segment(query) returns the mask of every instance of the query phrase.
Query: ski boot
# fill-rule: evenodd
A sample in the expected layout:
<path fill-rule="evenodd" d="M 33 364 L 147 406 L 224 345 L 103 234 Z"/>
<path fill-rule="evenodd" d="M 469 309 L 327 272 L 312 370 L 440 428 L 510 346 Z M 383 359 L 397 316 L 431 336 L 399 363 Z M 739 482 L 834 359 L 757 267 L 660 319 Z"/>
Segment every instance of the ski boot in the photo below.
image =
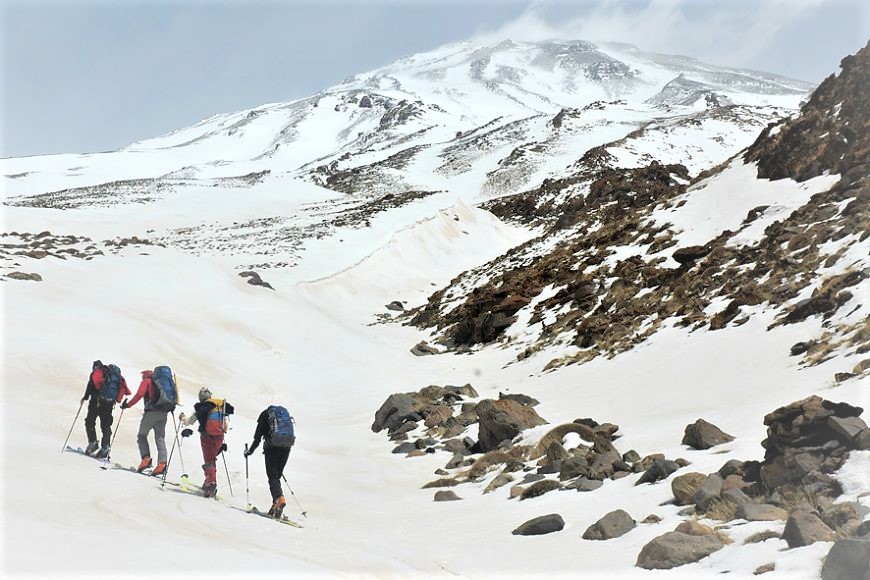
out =
<path fill-rule="evenodd" d="M 271 507 L 268 512 L 268 516 L 269 515 L 276 518 L 282 518 L 283 510 L 286 505 L 286 501 L 284 496 L 280 496 L 280 497 L 276 499 Z"/>
<path fill-rule="evenodd" d="M 87 456 L 92 456 L 97 453 L 98 449 L 99 449 L 99 445 L 97 441 L 90 441 L 87 446 L 84 452 Z"/>
<path fill-rule="evenodd" d="M 137 466 L 137 471 L 141 473 L 141 472 L 152 465 L 152 460 L 150 456 L 147 456 L 143 457 L 138 467 Z"/>
<path fill-rule="evenodd" d="M 166 463 L 164 462 L 158 462 L 157 466 L 152 470 L 151 475 L 155 476 L 162 475 L 166 470 Z"/>
<path fill-rule="evenodd" d="M 217 491 L 217 483 L 208 483 L 203 486 L 203 496 L 207 498 L 212 498 L 216 497 Z"/>
<path fill-rule="evenodd" d="M 96 457 L 100 459 L 107 459 L 110 453 L 110 446 L 108 445 L 103 445 L 98 452 L 97 451 Z"/>

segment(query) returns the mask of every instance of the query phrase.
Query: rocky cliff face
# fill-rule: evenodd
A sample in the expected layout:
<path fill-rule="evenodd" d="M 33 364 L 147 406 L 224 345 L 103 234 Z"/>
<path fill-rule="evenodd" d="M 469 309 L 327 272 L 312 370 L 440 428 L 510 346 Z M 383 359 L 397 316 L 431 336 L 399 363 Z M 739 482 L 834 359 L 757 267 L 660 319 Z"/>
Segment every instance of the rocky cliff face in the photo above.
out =
<path fill-rule="evenodd" d="M 792 347 L 810 365 L 840 354 L 861 354 L 870 351 L 870 327 L 862 297 L 867 295 L 869 268 L 867 246 L 870 224 L 867 158 L 869 48 L 843 60 L 843 73 L 825 81 L 796 118 L 766 129 L 745 155 L 747 162 L 757 162 L 759 177 L 804 181 L 819 175 L 841 173 L 839 181 L 796 204 L 789 214 L 774 202 L 752 208 L 737 228 L 723 226 L 697 244 L 680 243 L 681 229 L 661 218 L 689 203 L 702 208 L 714 187 L 726 192 L 735 172 L 745 171 L 739 158 L 691 182 L 684 166 L 653 163 L 641 169 L 616 169 L 605 147 L 591 148 L 574 167 L 575 173 L 559 180 L 546 180 L 539 188 L 492 202 L 488 208 L 502 218 L 543 227 L 544 234 L 488 264 L 457 277 L 450 286 L 435 293 L 413 318 L 413 324 L 437 329 L 444 345 L 460 349 L 494 341 L 519 344 L 522 358 L 555 343 L 575 346 L 576 352 L 549 362 L 550 367 L 622 352 L 643 341 L 666 323 L 713 331 L 747 322 L 751 316 L 773 308 L 775 327 L 821 316 L 824 328 L 816 339 Z M 867 371 L 861 364 L 838 375 L 841 380 Z M 746 184 L 762 192 L 773 184 L 758 182 Z"/>

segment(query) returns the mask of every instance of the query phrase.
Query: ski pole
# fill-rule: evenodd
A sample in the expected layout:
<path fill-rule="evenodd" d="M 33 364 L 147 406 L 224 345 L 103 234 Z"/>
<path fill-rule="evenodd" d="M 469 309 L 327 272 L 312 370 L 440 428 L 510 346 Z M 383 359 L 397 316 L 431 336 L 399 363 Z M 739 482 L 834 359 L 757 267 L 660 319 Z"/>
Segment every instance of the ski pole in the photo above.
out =
<path fill-rule="evenodd" d="M 162 476 L 161 488 L 164 488 L 165 486 L 167 476 L 176 445 L 178 438 L 176 433 L 171 450 L 167 463 Z M 173 422 L 174 420 L 174 413 L 173 415 Z"/>
<path fill-rule="evenodd" d="M 110 461 L 111 449 L 114 443 L 114 440 L 117 434 L 118 429 L 124 413 L 125 409 L 122 407 L 121 413 L 120 413 L 118 421 L 116 425 L 110 441 L 109 451 L 106 457 L 106 462 L 109 463 Z"/>
<path fill-rule="evenodd" d="M 234 495 L 229 474 L 224 451 L 221 451 L 221 456 L 222 456 L 228 481 L 228 485 L 230 489 L 231 494 L 234 498 Z"/>
<path fill-rule="evenodd" d="M 175 442 L 178 443 L 179 452 L 179 456 L 182 464 L 182 468 L 183 472 L 182 477 L 186 477 L 188 476 L 183 460 L 182 447 L 183 441 L 179 441 L 179 434 L 173 409 L 172 414 L 173 425 L 175 430 Z"/>
<path fill-rule="evenodd" d="M 84 399 L 82 399 L 74 420 L 70 430 L 61 450 L 62 454 L 65 451 L 67 443 L 68 443 L 69 439 L 77 421 L 84 403 Z"/>
<path fill-rule="evenodd" d="M 244 454 L 245 458 L 245 463 L 246 471 L 245 469 L 246 481 L 246 503 L 248 508 L 250 508 L 249 491 L 249 479 L 248 456 L 248 445 L 246 442 L 245 446 L 245 450 Z"/>
<path fill-rule="evenodd" d="M 281 476 L 288 488 L 288 489 L 296 502 L 301 511 L 301 515 L 307 518 L 307 513 L 302 507 L 299 501 L 296 497 L 289 483 L 286 478 L 283 474 Z"/>

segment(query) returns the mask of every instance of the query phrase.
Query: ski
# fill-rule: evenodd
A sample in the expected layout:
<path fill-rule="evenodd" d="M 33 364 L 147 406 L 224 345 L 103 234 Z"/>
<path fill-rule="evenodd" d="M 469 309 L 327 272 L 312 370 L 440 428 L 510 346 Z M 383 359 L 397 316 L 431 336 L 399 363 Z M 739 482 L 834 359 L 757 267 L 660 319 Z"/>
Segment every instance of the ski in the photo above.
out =
<path fill-rule="evenodd" d="M 251 506 L 246 512 L 257 515 L 271 520 L 298 528 L 304 528 L 301 524 L 295 521 L 284 515 L 278 518 L 268 514 L 267 512 L 262 512 L 257 507 Z"/>
<path fill-rule="evenodd" d="M 103 463 L 108 463 L 108 459 L 98 457 L 96 454 L 90 455 L 86 454 L 84 449 L 80 447 L 74 447 L 67 445 L 66 448 L 66 452 L 76 453 Z"/>

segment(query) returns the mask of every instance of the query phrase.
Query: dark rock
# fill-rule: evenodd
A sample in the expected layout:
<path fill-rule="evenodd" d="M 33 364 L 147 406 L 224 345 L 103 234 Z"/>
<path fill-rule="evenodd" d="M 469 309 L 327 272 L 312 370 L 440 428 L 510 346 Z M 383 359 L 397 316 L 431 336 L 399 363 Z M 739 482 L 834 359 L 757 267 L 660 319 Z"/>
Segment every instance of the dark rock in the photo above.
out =
<path fill-rule="evenodd" d="M 393 449 L 392 453 L 399 454 L 405 454 L 409 453 L 418 449 L 418 448 L 414 442 L 404 442 L 399 445 Z"/>
<path fill-rule="evenodd" d="M 681 264 L 687 264 L 699 259 L 709 254 L 712 248 L 708 245 L 702 246 L 691 246 L 678 249 L 672 255 L 674 260 Z"/>
<path fill-rule="evenodd" d="M 434 501 L 438 502 L 449 501 L 456 501 L 461 499 L 454 491 L 450 490 L 441 490 L 436 492 L 434 497 Z"/>
<path fill-rule="evenodd" d="M 726 479 L 732 475 L 738 475 L 743 476 L 745 473 L 745 466 L 744 462 L 734 459 L 733 459 L 726 462 L 718 471 L 719 475 L 724 479 Z"/>
<path fill-rule="evenodd" d="M 584 533 L 582 537 L 587 540 L 607 540 L 619 537 L 636 527 L 636 521 L 624 510 L 618 509 L 607 514 L 589 527 Z"/>
<path fill-rule="evenodd" d="M 698 419 L 695 423 L 686 426 L 682 443 L 696 449 L 707 449 L 720 444 L 733 441 L 734 437 L 722 431 L 716 426 L 702 419 Z"/>
<path fill-rule="evenodd" d="M 541 535 L 550 533 L 560 531 L 564 528 L 565 523 L 562 517 L 558 514 L 548 514 L 550 515 L 541 516 L 527 521 L 512 531 L 512 535 Z"/>
<path fill-rule="evenodd" d="M 661 517 L 655 514 L 651 514 L 647 516 L 640 522 L 643 524 L 654 524 L 658 523 L 662 521 Z"/>
<path fill-rule="evenodd" d="M 561 462 L 561 468 L 559 472 L 559 479 L 562 481 L 568 480 L 583 475 L 588 477 L 591 472 L 590 468 L 586 459 L 582 457 L 569 457 Z"/>
<path fill-rule="evenodd" d="M 562 485 L 557 481 L 550 479 L 544 479 L 533 484 L 524 490 L 519 500 L 531 499 L 562 488 Z"/>
<path fill-rule="evenodd" d="M 727 490 L 723 490 L 721 495 L 722 499 L 738 506 L 744 504 L 748 504 L 754 501 L 740 489 L 734 488 Z"/>
<path fill-rule="evenodd" d="M 646 569 L 669 569 L 690 563 L 696 562 L 720 549 L 724 546 L 719 537 L 710 535 L 694 536 L 678 532 L 669 532 L 661 536 L 655 538 L 644 546 L 637 559 L 636 566 Z"/>
<path fill-rule="evenodd" d="M 516 402 L 522 405 L 527 406 L 533 407 L 538 405 L 539 401 L 529 396 L 522 394 L 506 394 L 499 392 L 498 400 L 507 400 Z"/>
<path fill-rule="evenodd" d="M 655 454 L 651 454 L 644 457 L 638 461 L 633 462 L 633 471 L 637 473 L 638 472 L 642 472 L 648 470 L 656 460 L 664 460 L 665 458 L 664 454 L 658 453 Z"/>
<path fill-rule="evenodd" d="M 465 397 L 472 398 L 476 398 L 479 396 L 476 390 L 472 386 L 471 384 L 466 384 L 462 386 L 445 386 L 445 389 L 451 392 Z M 463 413 L 465 410 L 463 408 Z"/>
<path fill-rule="evenodd" d="M 238 274 L 240 277 L 247 278 L 247 283 L 252 285 L 264 287 L 275 290 L 268 282 L 262 280 L 259 274 L 253 271 L 245 271 Z"/>
<path fill-rule="evenodd" d="M 495 401 L 486 398 L 476 406 L 479 423 L 479 444 L 482 451 L 486 452 L 497 448 L 504 441 L 510 441 L 525 429 L 547 423 L 532 408 L 510 400 L 501 400 Z"/>
<path fill-rule="evenodd" d="M 666 478 L 670 476 L 673 472 L 677 471 L 680 467 L 676 462 L 664 459 L 660 459 L 653 461 L 652 465 L 646 470 L 638 480 L 635 485 L 639 485 L 645 483 L 653 483 Z"/>
<path fill-rule="evenodd" d="M 853 443 L 856 449 L 863 450 L 870 449 L 870 429 L 864 429 L 856 436 Z"/>
<path fill-rule="evenodd" d="M 843 539 L 835 542 L 827 556 L 822 567 L 821 574 L 822 580 L 870 580 L 870 539 Z"/>
<path fill-rule="evenodd" d="M 598 489 L 603 486 L 603 482 L 599 480 L 588 479 L 584 478 L 580 478 L 568 486 L 569 489 L 574 489 L 579 492 L 584 492 L 593 491 Z"/>
<path fill-rule="evenodd" d="M 625 452 L 622 457 L 625 462 L 632 464 L 639 461 L 640 457 L 638 453 L 634 450 L 630 450 Z"/>
<path fill-rule="evenodd" d="M 420 400 L 416 393 L 394 393 L 387 398 L 375 415 L 375 420 L 371 427 L 372 431 L 377 433 L 386 428 L 391 431 L 398 428 L 407 421 L 419 421 L 422 417 L 419 412 L 425 407 L 425 402 Z"/>
<path fill-rule="evenodd" d="M 8 278 L 16 280 L 31 281 L 42 281 L 41 275 L 34 273 L 27 273 L 16 271 L 14 271 L 4 275 Z"/>
<path fill-rule="evenodd" d="M 834 532 L 814 513 L 807 510 L 799 509 L 790 512 L 782 537 L 788 544 L 790 548 L 792 548 L 809 545 L 818 541 L 832 541 L 834 538 Z"/>
<path fill-rule="evenodd" d="M 549 474 L 560 473 L 562 465 L 562 461 L 559 460 L 546 463 L 537 469 L 537 474 Z"/>
<path fill-rule="evenodd" d="M 404 311 L 404 306 L 401 301 L 396 300 L 384 306 L 389 310 L 394 311 Z"/>

